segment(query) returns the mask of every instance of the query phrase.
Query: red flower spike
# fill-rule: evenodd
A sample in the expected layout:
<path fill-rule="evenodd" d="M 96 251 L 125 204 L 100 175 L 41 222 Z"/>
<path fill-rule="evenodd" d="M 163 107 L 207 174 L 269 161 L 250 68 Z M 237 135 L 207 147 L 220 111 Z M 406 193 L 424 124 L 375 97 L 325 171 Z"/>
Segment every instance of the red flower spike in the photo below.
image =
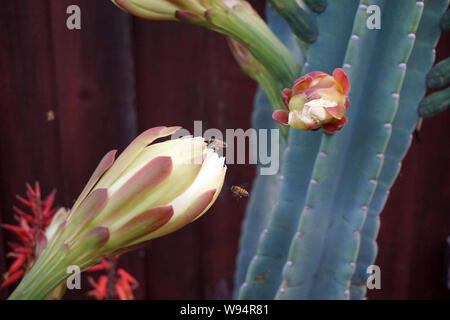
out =
<path fill-rule="evenodd" d="M 101 275 L 96 283 L 90 276 L 88 279 L 89 283 L 95 288 L 87 293 L 90 296 L 94 296 L 96 299 L 101 300 L 105 299 L 106 296 L 107 298 L 107 292 L 108 278 L 106 275 Z"/>
<path fill-rule="evenodd" d="M 136 284 L 137 282 L 137 280 L 127 272 L 124 269 L 120 268 L 117 271 L 117 272 L 121 278 L 126 279 L 129 283 Z"/>
<path fill-rule="evenodd" d="M 32 208 L 34 205 L 30 200 L 26 200 L 26 199 L 18 195 L 16 195 L 16 198 L 25 205 Z"/>
<path fill-rule="evenodd" d="M 14 273 L 21 268 L 24 264 L 26 260 L 27 256 L 24 254 L 19 254 L 17 258 L 10 266 L 8 270 L 8 274 L 12 274 Z"/>
<path fill-rule="evenodd" d="M 21 279 L 24 273 L 24 270 L 21 269 L 15 273 L 8 276 L 2 284 L 0 288 L 2 288 L 2 289 L 14 283 L 20 279 Z"/>
<path fill-rule="evenodd" d="M 117 298 L 121 300 L 127 300 L 134 299 L 133 291 L 138 287 L 139 283 L 134 277 L 122 268 L 116 269 L 117 262 L 120 255 L 116 255 L 114 258 L 104 259 L 98 264 L 88 269 L 87 271 L 104 271 L 106 275 L 100 276 L 97 282 L 90 277 L 88 278 L 89 282 L 93 287 L 94 289 L 88 292 L 88 295 L 93 296 L 99 300 Z M 111 282 L 114 282 L 111 288 Z"/>
<path fill-rule="evenodd" d="M 34 188 L 30 184 L 26 183 L 26 193 L 27 197 L 17 196 L 17 199 L 32 212 L 27 212 L 15 206 L 12 208 L 15 213 L 14 218 L 19 225 L 5 224 L 0 224 L 1 227 L 15 233 L 21 243 L 8 243 L 12 251 L 7 254 L 7 257 L 11 257 L 15 258 L 14 262 L 10 265 L 6 275 L 6 279 L 1 286 L 5 287 L 14 283 L 21 278 L 30 265 L 34 263 L 39 254 L 46 245 L 46 239 L 44 233 L 56 210 L 52 208 L 56 191 L 52 191 L 43 201 L 41 198 L 41 192 L 39 183 L 35 182 Z"/>
<path fill-rule="evenodd" d="M 98 264 L 93 266 L 86 270 L 89 272 L 93 272 L 97 271 L 106 270 L 110 268 L 110 264 L 109 263 L 106 259 L 104 259 Z"/>

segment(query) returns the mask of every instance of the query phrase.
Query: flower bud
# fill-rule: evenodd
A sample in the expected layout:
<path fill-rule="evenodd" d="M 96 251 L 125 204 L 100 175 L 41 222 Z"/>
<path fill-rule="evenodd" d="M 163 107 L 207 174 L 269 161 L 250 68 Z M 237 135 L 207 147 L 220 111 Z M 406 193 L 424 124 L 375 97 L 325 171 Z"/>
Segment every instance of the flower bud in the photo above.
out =
<path fill-rule="evenodd" d="M 175 231 L 201 216 L 213 203 L 221 190 L 226 170 L 224 159 L 208 147 L 202 137 L 188 137 L 148 145 L 155 140 L 173 133 L 180 128 L 157 127 L 146 131 L 136 138 L 118 158 L 114 161 L 115 151 L 108 153 L 102 160 L 72 209 L 65 227 L 68 238 L 64 240 L 69 246 L 82 230 L 103 226 L 109 230 L 109 238 L 100 251 L 107 255 L 115 255 L 139 244 Z"/>
<path fill-rule="evenodd" d="M 287 110 L 277 110 L 272 114 L 273 119 L 282 124 L 291 126 L 292 128 L 304 130 L 316 130 L 321 128 L 328 133 L 333 133 L 341 129 L 347 121 L 345 113 L 349 105 L 349 101 L 348 94 L 350 90 L 350 84 L 347 76 L 342 69 L 338 68 L 334 70 L 332 77 L 331 75 L 318 71 L 311 72 L 295 81 L 292 89 L 284 89 L 283 94 L 283 99 Z"/>

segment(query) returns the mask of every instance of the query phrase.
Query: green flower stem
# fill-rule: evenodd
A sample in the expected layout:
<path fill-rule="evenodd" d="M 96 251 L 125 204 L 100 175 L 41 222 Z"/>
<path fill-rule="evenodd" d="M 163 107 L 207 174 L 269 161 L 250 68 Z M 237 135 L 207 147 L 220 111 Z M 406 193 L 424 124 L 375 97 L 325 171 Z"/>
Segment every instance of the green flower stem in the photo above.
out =
<path fill-rule="evenodd" d="M 25 276 L 9 298 L 9 300 L 36 300 L 45 299 L 52 291 L 56 287 L 70 275 L 66 273 L 66 267 L 64 257 L 64 251 L 60 250 L 55 254 L 42 255 L 31 269 Z"/>
<path fill-rule="evenodd" d="M 208 18 L 214 26 L 215 30 L 230 36 L 239 42 L 248 49 L 251 54 L 262 64 L 279 83 L 279 89 L 291 86 L 296 77 L 300 74 L 301 70 L 300 66 L 290 52 L 262 21 L 251 14 L 247 14 L 242 11 L 235 12 L 231 10 L 227 12 L 223 12 L 219 10 L 212 10 L 207 13 Z"/>
<path fill-rule="evenodd" d="M 269 74 L 265 72 L 260 72 L 262 73 L 257 73 L 255 77 L 255 81 L 259 84 L 261 88 L 265 93 L 268 99 L 273 110 L 281 109 L 284 108 L 284 103 L 281 96 L 280 91 L 274 81 Z M 283 136 L 287 138 L 289 131 L 289 126 L 279 125 L 280 130 Z"/>
<path fill-rule="evenodd" d="M 246 74 L 257 82 L 266 95 L 273 111 L 284 108 L 284 104 L 278 82 L 274 79 L 264 66 L 260 62 L 256 60 L 254 56 L 238 42 L 229 38 L 228 41 L 230 48 L 236 60 L 245 74 Z M 288 126 L 279 125 L 280 129 L 284 137 L 288 136 Z"/>

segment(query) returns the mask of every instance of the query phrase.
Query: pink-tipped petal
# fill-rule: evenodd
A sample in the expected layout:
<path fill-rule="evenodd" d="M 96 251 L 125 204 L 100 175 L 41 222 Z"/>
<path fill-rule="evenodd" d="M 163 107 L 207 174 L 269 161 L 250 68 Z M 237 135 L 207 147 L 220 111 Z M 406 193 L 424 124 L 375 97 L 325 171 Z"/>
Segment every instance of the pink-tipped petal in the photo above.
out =
<path fill-rule="evenodd" d="M 108 193 L 107 189 L 101 188 L 102 189 L 97 189 L 90 193 L 80 205 L 76 210 L 72 210 L 69 215 L 70 225 L 73 229 L 70 230 L 71 235 L 76 235 L 78 231 L 79 231 L 95 218 L 95 217 L 105 206 L 108 200 Z M 66 240 L 69 242 L 69 239 Z"/>
<path fill-rule="evenodd" d="M 183 10 L 178 10 L 175 12 L 175 16 L 179 21 L 192 23 L 199 22 L 204 20 L 204 18 L 197 15 L 189 11 Z"/>
<path fill-rule="evenodd" d="M 103 175 L 112 165 L 114 163 L 115 157 L 117 150 L 111 150 L 104 156 L 100 162 L 92 175 L 72 208 L 72 211 L 76 210 L 76 209 L 86 197 L 98 181 Z"/>
<path fill-rule="evenodd" d="M 333 72 L 333 76 L 336 81 L 341 85 L 344 94 L 348 94 L 350 90 L 351 89 L 349 80 L 345 72 L 340 68 L 336 68 Z"/>
<path fill-rule="evenodd" d="M 285 88 L 283 91 L 283 101 L 286 108 L 287 109 L 289 110 L 289 102 L 292 96 L 292 90 L 288 88 Z"/>
<path fill-rule="evenodd" d="M 348 96 L 346 96 L 345 106 L 346 110 L 348 108 L 350 104 L 350 100 Z"/>
<path fill-rule="evenodd" d="M 114 3 L 121 9 L 138 17 L 149 19 L 158 20 L 166 20 L 170 18 L 165 14 L 159 14 L 150 10 L 147 10 L 137 5 L 136 5 L 129 0 L 113 0 Z"/>
<path fill-rule="evenodd" d="M 161 237 L 162 236 L 176 231 L 190 223 L 201 216 L 212 204 L 217 189 L 212 189 L 205 192 L 198 197 L 191 203 L 189 207 L 185 208 L 183 211 L 178 213 L 176 211 L 172 220 L 165 226 L 156 232 L 153 238 Z"/>
<path fill-rule="evenodd" d="M 312 81 L 312 77 L 308 75 L 305 75 L 296 80 L 293 85 L 292 90 L 294 95 L 300 93 L 301 93 L 305 90 L 308 89 Z"/>
<path fill-rule="evenodd" d="M 174 231 L 186 225 L 195 220 L 206 211 L 209 207 L 211 203 L 214 198 L 217 189 L 212 189 L 205 192 L 196 199 L 185 211 L 182 215 L 182 219 L 179 220 L 179 223 L 177 223 L 177 227 Z"/>
<path fill-rule="evenodd" d="M 120 214 L 120 212 L 125 211 L 127 206 L 132 206 L 142 200 L 142 198 L 147 196 L 150 190 L 154 188 L 165 179 L 169 176 L 173 168 L 171 157 L 165 156 L 161 156 L 153 159 L 138 171 L 130 178 L 116 191 L 112 195 L 109 201 L 107 211 L 113 213 L 113 215 L 109 216 L 108 220 L 114 220 L 115 215 Z"/>
<path fill-rule="evenodd" d="M 327 76 L 329 75 L 325 73 L 320 71 L 312 71 L 307 74 L 307 76 L 311 77 L 313 79 L 320 76 Z"/>
<path fill-rule="evenodd" d="M 107 244 L 110 238 L 110 233 L 108 228 L 104 226 L 97 226 L 84 233 L 76 242 L 70 245 L 67 243 L 65 243 L 65 247 L 67 248 L 68 252 L 66 257 L 67 261 L 71 261 L 73 265 L 78 265 L 81 267 L 88 260 L 93 258 L 99 254 L 99 250 Z"/>
<path fill-rule="evenodd" d="M 273 119 L 281 124 L 286 125 L 288 125 L 288 120 L 289 112 L 285 110 L 277 110 L 273 112 L 272 117 Z"/>
<path fill-rule="evenodd" d="M 173 206 L 161 206 L 159 207 L 153 208 L 138 215 L 121 227 L 111 235 L 111 243 L 107 245 L 112 248 L 132 245 L 134 241 L 146 236 L 165 225 L 170 220 L 173 215 Z"/>
<path fill-rule="evenodd" d="M 180 126 L 174 127 L 165 127 L 162 126 L 149 129 L 142 133 L 130 143 L 130 145 L 122 152 L 108 172 L 107 172 L 99 183 L 98 187 L 109 187 L 120 174 L 133 162 L 143 149 L 157 139 L 168 136 L 172 134 L 181 128 Z"/>
<path fill-rule="evenodd" d="M 347 121 L 347 117 L 344 116 L 342 119 L 337 122 L 336 123 L 323 125 L 323 128 L 327 133 L 332 134 L 339 130 L 344 126 Z"/>
<path fill-rule="evenodd" d="M 344 117 L 346 109 L 344 106 L 340 105 L 337 105 L 333 107 L 327 107 L 326 110 L 331 116 L 335 118 L 340 120 L 341 119 Z"/>

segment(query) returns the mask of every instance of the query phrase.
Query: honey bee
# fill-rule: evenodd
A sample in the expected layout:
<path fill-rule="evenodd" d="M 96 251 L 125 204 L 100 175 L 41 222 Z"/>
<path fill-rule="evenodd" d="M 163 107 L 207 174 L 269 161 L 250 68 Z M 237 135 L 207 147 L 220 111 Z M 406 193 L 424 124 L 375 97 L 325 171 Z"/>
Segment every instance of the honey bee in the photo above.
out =
<path fill-rule="evenodd" d="M 48 122 L 55 120 L 55 114 L 53 110 L 49 110 L 46 114 L 47 121 L 50 121 Z"/>
<path fill-rule="evenodd" d="M 247 198 L 249 196 L 249 192 L 243 188 L 239 186 L 232 186 L 231 189 L 230 189 L 233 194 L 233 196 L 238 197 L 236 198 L 240 199 L 244 197 Z"/>
<path fill-rule="evenodd" d="M 222 141 L 216 138 L 210 138 L 207 143 L 207 147 L 211 148 L 215 151 L 220 148 L 224 149 L 225 147 L 226 149 L 227 145 L 224 141 Z"/>

